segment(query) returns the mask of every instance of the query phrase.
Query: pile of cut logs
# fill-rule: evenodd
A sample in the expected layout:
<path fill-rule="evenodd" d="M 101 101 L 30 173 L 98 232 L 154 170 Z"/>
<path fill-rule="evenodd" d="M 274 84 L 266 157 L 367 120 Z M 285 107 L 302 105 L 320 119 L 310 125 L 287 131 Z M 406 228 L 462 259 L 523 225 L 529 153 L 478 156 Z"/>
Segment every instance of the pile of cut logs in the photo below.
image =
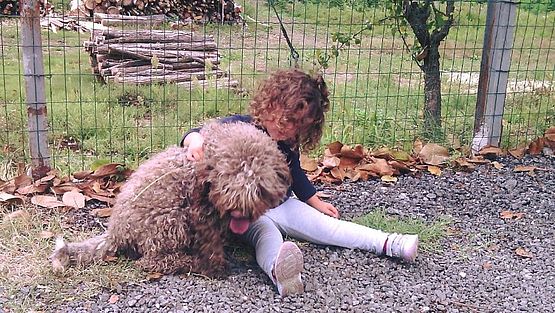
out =
<path fill-rule="evenodd" d="M 19 15 L 19 4 L 20 0 L 0 0 L 0 15 Z M 45 0 L 43 1 L 39 1 L 40 6 L 40 10 L 41 16 L 44 16 L 51 12 L 52 7 L 50 3 L 47 3 L 49 2 Z"/>
<path fill-rule="evenodd" d="M 71 8 L 70 15 L 77 14 L 86 17 L 92 17 L 94 13 L 117 14 L 132 16 L 141 16 L 161 14 L 176 19 L 183 21 L 198 22 L 202 23 L 209 22 L 226 22 L 233 23 L 241 21 L 241 6 L 235 4 L 233 0 L 71 0 Z M 0 15 L 19 15 L 20 0 L 0 0 Z M 46 0 L 41 0 L 40 2 L 42 16 L 49 14 L 52 10 L 51 4 Z"/>
<path fill-rule="evenodd" d="M 172 83 L 184 85 L 193 85 L 227 87 L 236 87 L 239 83 L 230 79 L 219 67 L 219 56 L 216 44 L 212 36 L 200 36 L 190 32 L 158 30 L 142 30 L 132 31 L 106 29 L 91 31 L 91 40 L 84 43 L 85 49 L 89 52 L 93 72 L 104 82 L 128 83 L 133 84 Z"/>
<path fill-rule="evenodd" d="M 184 21 L 207 22 L 240 22 L 240 17 L 241 7 L 237 5 L 231 0 L 72 0 L 71 7 L 72 12 L 78 11 L 85 16 L 92 17 L 94 13 L 115 14 L 134 16 L 157 15 L 162 14 L 166 16 Z"/>

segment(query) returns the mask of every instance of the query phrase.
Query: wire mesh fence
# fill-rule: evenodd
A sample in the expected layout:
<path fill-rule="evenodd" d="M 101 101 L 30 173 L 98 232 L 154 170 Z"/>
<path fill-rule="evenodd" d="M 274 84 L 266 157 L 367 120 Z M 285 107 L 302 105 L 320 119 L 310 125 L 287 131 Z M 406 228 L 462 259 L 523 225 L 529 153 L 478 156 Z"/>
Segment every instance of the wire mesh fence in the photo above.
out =
<path fill-rule="evenodd" d="M 393 2 L 365 0 L 260 1 L 256 0 L 226 1 L 175 0 L 169 1 L 75 0 L 70 3 L 64 1 L 40 2 L 41 41 L 37 45 L 43 53 L 49 148 L 53 166 L 70 172 L 89 167 L 100 160 L 137 163 L 152 153 L 178 141 L 186 130 L 208 118 L 247 112 L 249 100 L 259 81 L 274 69 L 291 66 L 296 61 L 303 70 L 323 72 L 332 95 L 323 144 L 337 140 L 347 144 L 362 144 L 367 147 L 394 146 L 409 149 L 416 137 L 436 141 L 454 148 L 470 146 L 474 135 L 476 107 L 484 44 L 488 3 L 484 1 L 433 1 L 429 31 L 444 25 L 450 15 L 442 16 L 447 4 L 453 5 L 452 22 L 447 35 L 439 44 L 441 107 L 440 122 L 432 133 L 425 122 L 426 76 L 422 68 L 430 48 L 418 43 L 409 24 L 390 17 L 396 14 Z M 502 120 L 502 147 L 515 147 L 543 134 L 544 130 L 555 123 L 554 79 L 555 69 L 555 1 L 529 1 L 517 3 L 514 13 L 515 23 Z M 29 161 L 29 130 L 26 98 L 22 24 L 17 1 L 2 0 L 0 4 L 0 110 L 0 139 L 3 160 Z"/>

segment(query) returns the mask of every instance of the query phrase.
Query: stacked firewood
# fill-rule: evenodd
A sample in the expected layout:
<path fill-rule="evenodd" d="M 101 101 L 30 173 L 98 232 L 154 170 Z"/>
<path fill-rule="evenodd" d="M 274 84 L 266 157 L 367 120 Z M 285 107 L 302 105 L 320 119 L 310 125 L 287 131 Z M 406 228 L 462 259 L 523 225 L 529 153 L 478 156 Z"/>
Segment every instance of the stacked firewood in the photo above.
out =
<path fill-rule="evenodd" d="M 159 15 L 163 15 L 184 21 L 207 22 L 240 22 L 240 17 L 241 7 L 237 5 L 231 0 L 73 0 L 71 4 L 72 12 L 78 11 L 86 16 L 92 17 L 94 13 L 112 14 L 110 15 L 118 14 L 132 16 Z"/>
<path fill-rule="evenodd" d="M 93 72 L 104 82 L 109 82 L 139 84 L 170 83 L 196 85 L 215 85 L 221 87 L 235 87 L 239 83 L 227 77 L 226 73 L 219 68 L 219 56 L 216 44 L 212 36 L 200 36 L 190 32 L 157 30 L 145 30 L 131 31 L 107 29 L 103 30 L 94 30 L 91 34 L 91 40 L 84 43 L 85 48 L 89 53 Z"/>
<path fill-rule="evenodd" d="M 0 0 L 0 15 L 19 15 L 19 9 L 20 3 L 19 5 L 20 0 Z M 40 7 L 40 12 L 41 16 L 45 16 L 51 12 L 52 8 L 51 4 L 47 1 L 46 0 L 42 1 L 39 1 Z"/>

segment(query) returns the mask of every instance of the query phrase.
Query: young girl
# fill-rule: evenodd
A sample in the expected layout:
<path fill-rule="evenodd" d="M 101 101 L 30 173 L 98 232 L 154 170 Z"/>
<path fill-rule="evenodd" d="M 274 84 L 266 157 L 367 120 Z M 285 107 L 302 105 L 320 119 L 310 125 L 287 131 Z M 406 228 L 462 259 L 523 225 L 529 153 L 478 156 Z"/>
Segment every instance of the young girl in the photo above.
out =
<path fill-rule="evenodd" d="M 324 120 L 324 113 L 329 109 L 328 90 L 321 76 L 314 78 L 299 70 L 291 69 L 277 71 L 263 82 L 250 104 L 250 115 L 239 115 L 223 118 L 219 121 L 226 123 L 240 121 L 253 123 L 267 132 L 271 138 L 277 141 L 280 150 L 286 155 L 293 181 L 288 193 L 288 197 L 281 205 L 272 209 L 252 224 L 243 237 L 255 247 L 257 262 L 275 284 L 281 296 L 297 293 L 302 293 L 304 289 L 300 275 L 303 268 L 303 257 L 299 248 L 292 242 L 283 242 L 284 235 L 318 244 L 368 250 L 376 254 L 399 258 L 407 262 L 413 262 L 417 256 L 418 240 L 417 235 L 390 234 L 339 219 L 339 212 L 333 205 L 320 199 L 316 194 L 316 189 L 308 179 L 300 166 L 300 149 L 308 151 L 316 147 L 322 135 Z M 195 128 L 185 134 L 181 144 L 187 147 L 187 157 L 191 160 L 197 160 L 203 157 L 203 138 Z"/>

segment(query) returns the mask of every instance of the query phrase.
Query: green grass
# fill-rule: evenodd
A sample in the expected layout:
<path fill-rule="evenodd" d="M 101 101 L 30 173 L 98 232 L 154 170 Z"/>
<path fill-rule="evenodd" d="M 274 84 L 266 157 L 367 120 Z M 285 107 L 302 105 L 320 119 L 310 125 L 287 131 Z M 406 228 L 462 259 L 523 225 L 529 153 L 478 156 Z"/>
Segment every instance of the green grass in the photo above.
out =
<path fill-rule="evenodd" d="M 131 262 L 123 260 L 102 264 L 93 264 L 84 268 L 70 268 L 62 274 L 56 274 L 52 271 L 48 258 L 54 246 L 54 237 L 46 238 L 45 233 L 64 236 L 66 240 L 81 240 L 96 234 L 88 231 L 82 231 L 77 234 L 71 234 L 62 228 L 61 213 L 55 212 L 48 212 L 31 207 L 22 207 L 12 208 L 0 205 L 0 284 L 6 300 L 2 305 L 4 309 L 13 312 L 47 311 L 61 304 L 93 298 L 102 290 L 116 290 L 121 284 L 136 282 L 145 279 L 145 274 L 134 268 Z M 27 215 L 17 218 L 8 218 L 9 214 L 15 209 L 27 211 Z"/>
<path fill-rule="evenodd" d="M 194 25 L 195 32 L 212 34 L 218 44 L 221 57 L 221 68 L 229 73 L 249 94 L 245 96 L 228 90 L 204 89 L 191 90 L 173 85 L 142 86 L 101 84 L 92 76 L 87 54 L 82 48 L 82 43 L 89 38 L 87 34 L 65 31 L 54 33 L 43 30 L 44 53 L 49 129 L 49 140 L 55 167 L 69 172 L 88 167 L 95 159 L 102 158 L 136 165 L 150 154 L 178 141 L 184 131 L 207 118 L 237 113 L 245 113 L 249 98 L 259 82 L 270 70 L 289 66 L 289 48 L 282 37 L 274 14 L 263 1 L 246 0 L 242 4 L 246 15 L 260 22 L 255 23 L 247 19 L 247 25 Z M 360 143 L 370 147 L 391 146 L 408 148 L 416 137 L 426 137 L 426 130 L 422 130 L 423 77 L 419 69 L 406 54 L 400 39 L 392 34 L 389 26 L 377 25 L 364 32 L 361 44 L 345 47 L 337 58 L 331 58 L 325 74 L 332 96 L 332 107 L 328 115 L 323 144 L 337 140 L 347 143 Z M 332 7 L 316 1 L 304 3 L 281 1 L 279 9 L 294 45 L 300 54 L 303 68 L 312 70 L 316 52 L 325 53 L 334 43 L 331 38 L 334 32 L 355 33 L 367 22 L 376 22 L 386 15 L 380 7 L 359 10 L 354 6 Z M 2 38 L 2 55 L 0 59 L 0 144 L 4 150 L 1 159 L 28 160 L 27 119 L 19 42 L 19 28 L 13 19 L 2 19 L 0 23 Z M 536 80 L 553 81 L 555 54 L 551 53 L 555 43 L 552 35 L 555 19 L 555 12 L 538 14 L 520 9 L 517 14 L 518 23 L 509 82 L 515 83 Z M 457 3 L 457 23 L 441 46 L 443 72 L 479 73 L 486 7 L 475 3 Z M 504 147 L 513 147 L 533 139 L 554 123 L 551 117 L 555 115 L 554 94 L 552 88 L 541 92 L 522 92 L 508 95 L 502 143 Z M 472 134 L 476 96 L 473 85 L 461 80 L 450 80 L 444 74 L 442 84 L 442 129 L 429 139 L 448 145 L 447 137 L 456 137 L 463 144 L 469 144 Z M 79 150 L 70 150 L 63 143 L 70 138 L 78 143 Z"/>
<path fill-rule="evenodd" d="M 451 221 L 445 217 L 433 222 L 427 222 L 419 219 L 409 218 L 403 218 L 388 216 L 384 209 L 377 209 L 363 216 L 356 218 L 353 222 L 369 227 L 391 233 L 412 234 L 417 234 L 419 237 L 419 249 L 426 251 L 437 251 L 439 245 L 439 241 L 447 236 L 447 228 Z"/>

